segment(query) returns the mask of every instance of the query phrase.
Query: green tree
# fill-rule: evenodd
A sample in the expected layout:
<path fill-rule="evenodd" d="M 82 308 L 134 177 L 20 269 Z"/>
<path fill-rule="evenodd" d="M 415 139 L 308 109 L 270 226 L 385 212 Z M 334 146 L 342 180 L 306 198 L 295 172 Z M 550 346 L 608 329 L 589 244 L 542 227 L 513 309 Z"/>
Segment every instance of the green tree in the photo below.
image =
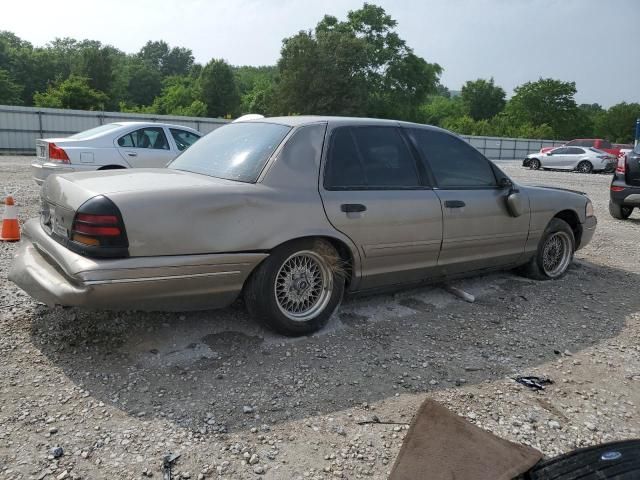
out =
<path fill-rule="evenodd" d="M 505 92 L 501 87 L 494 85 L 494 78 L 488 80 L 478 79 L 474 81 L 467 81 L 463 86 L 461 90 L 461 97 L 470 117 L 476 120 L 489 119 L 501 112 L 504 108 L 506 103 L 505 96 Z"/>
<path fill-rule="evenodd" d="M 189 116 L 206 116 L 206 105 L 199 99 L 201 95 L 199 87 L 195 79 L 190 77 L 176 76 L 166 78 L 163 85 L 165 85 L 160 95 L 155 98 L 152 107 L 153 113 Z"/>
<path fill-rule="evenodd" d="M 128 67 L 128 77 L 126 98 L 127 102 L 137 105 L 150 105 L 160 93 L 162 89 L 162 76 L 158 71 L 144 62 L 135 61 Z"/>
<path fill-rule="evenodd" d="M 546 124 L 550 126 L 558 138 L 569 139 L 574 137 L 581 127 L 577 123 L 579 112 L 574 97 L 576 91 L 575 82 L 565 82 L 549 78 L 541 79 L 535 82 L 528 82 L 515 88 L 515 94 L 507 104 L 506 111 L 511 119 L 518 124 L 524 124 L 539 125 Z"/>
<path fill-rule="evenodd" d="M 217 60 L 213 59 L 203 69 L 200 77 L 201 101 L 207 105 L 207 114 L 212 117 L 222 117 L 236 114 L 240 105 L 240 98 L 233 71 L 227 62 L 221 59 Z"/>
<path fill-rule="evenodd" d="M 146 62 L 163 76 L 180 75 L 186 75 L 190 70 L 193 65 L 194 59 L 191 49 L 179 47 L 170 48 L 166 42 L 162 41 L 148 41 L 141 49 L 137 56 Z"/>
<path fill-rule="evenodd" d="M 433 96 L 428 103 L 426 103 L 420 106 L 418 116 L 418 121 L 428 124 L 439 126 L 443 126 L 446 119 L 459 118 L 465 115 L 465 107 L 460 97 L 455 97 Z"/>
<path fill-rule="evenodd" d="M 622 102 L 611 107 L 596 118 L 595 123 L 595 132 L 597 137 L 610 139 L 612 141 L 622 143 L 633 143 L 635 132 L 636 119 L 640 118 L 640 104 Z"/>
<path fill-rule="evenodd" d="M 419 107 L 428 95 L 436 92 L 441 67 L 427 62 L 412 51 L 394 30 L 397 24 L 381 7 L 365 3 L 361 9 L 348 12 L 346 21 L 340 21 L 335 17 L 327 15 L 317 25 L 314 31 L 302 32 L 284 40 L 278 67 L 279 77 L 277 90 L 279 110 L 283 113 L 290 112 L 347 115 L 363 115 L 412 119 L 417 117 Z"/>
<path fill-rule="evenodd" d="M 22 103 L 21 95 L 22 89 L 19 85 L 14 82 L 12 78 L 6 70 L 0 68 L 0 104 L 11 105 L 18 105 Z"/>
<path fill-rule="evenodd" d="M 105 93 L 92 89 L 87 78 L 71 75 L 69 78 L 55 86 L 50 86 L 46 92 L 34 94 L 35 105 L 40 107 L 63 108 L 85 110 L 100 110 L 104 109 L 104 104 L 108 99 Z"/>

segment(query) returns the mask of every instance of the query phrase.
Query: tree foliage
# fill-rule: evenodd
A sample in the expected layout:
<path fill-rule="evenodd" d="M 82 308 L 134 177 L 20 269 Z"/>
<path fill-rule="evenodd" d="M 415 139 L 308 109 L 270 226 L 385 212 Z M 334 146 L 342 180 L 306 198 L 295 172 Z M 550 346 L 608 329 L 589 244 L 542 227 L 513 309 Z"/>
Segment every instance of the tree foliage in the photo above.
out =
<path fill-rule="evenodd" d="M 34 95 L 34 102 L 36 106 L 44 107 L 86 110 L 104 110 L 104 105 L 107 100 L 107 96 L 102 92 L 92 89 L 87 78 L 71 75 L 70 77 L 54 86 L 49 86 L 46 92 L 39 92 Z"/>
<path fill-rule="evenodd" d="M 623 142 L 631 142 L 636 118 L 640 116 L 640 106 L 636 103 L 621 103 L 606 109 L 597 104 L 575 104 L 576 84 L 548 78 L 527 82 L 515 88 L 512 98 L 507 101 L 504 89 L 491 78 L 467 81 L 458 93 L 440 83 L 441 67 L 418 56 L 397 31 L 397 22 L 381 7 L 365 2 L 362 7 L 348 12 L 344 19 L 325 14 L 312 30 L 303 31 L 283 40 L 280 57 L 275 66 L 232 66 L 222 60 L 212 60 L 204 66 L 195 62 L 191 49 L 167 44 L 164 40 L 149 41 L 135 53 L 126 53 L 112 46 L 91 39 L 55 38 L 44 46 L 35 46 L 10 32 L 0 30 L 0 103 L 68 108 L 107 109 L 147 113 L 196 116 L 234 116 L 247 113 L 260 113 L 266 115 L 317 114 L 363 116 L 415 121 L 445 127 L 462 134 L 539 138 L 569 139 L 579 137 L 598 137 Z"/>
<path fill-rule="evenodd" d="M 219 117 L 230 116 L 236 114 L 240 105 L 240 97 L 234 74 L 230 65 L 221 59 L 214 59 L 207 64 L 202 70 L 200 77 L 200 81 L 201 101 L 207 105 L 207 115 L 214 117 Z"/>
<path fill-rule="evenodd" d="M 494 80 L 492 77 L 490 80 L 478 79 L 474 81 L 467 81 L 463 86 L 461 90 L 461 98 L 470 117 L 477 121 L 478 120 L 490 119 L 499 113 L 504 109 L 506 102 L 505 98 L 506 94 L 502 88 L 494 84 Z"/>

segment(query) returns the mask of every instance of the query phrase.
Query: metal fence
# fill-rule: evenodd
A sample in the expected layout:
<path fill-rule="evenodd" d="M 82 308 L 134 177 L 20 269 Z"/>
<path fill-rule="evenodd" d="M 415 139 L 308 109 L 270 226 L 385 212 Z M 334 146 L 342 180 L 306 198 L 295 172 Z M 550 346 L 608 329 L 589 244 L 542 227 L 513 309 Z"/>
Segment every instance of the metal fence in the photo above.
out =
<path fill-rule="evenodd" d="M 40 138 L 63 137 L 107 123 L 122 121 L 146 121 L 170 123 L 190 127 L 206 134 L 229 121 L 224 119 L 128 113 L 118 112 L 88 111 L 0 105 L 0 153 L 31 154 L 35 153 L 35 140 Z"/>
<path fill-rule="evenodd" d="M 544 147 L 552 147 L 561 145 L 565 143 L 564 141 L 555 140 L 525 139 L 475 136 L 461 136 L 473 146 L 482 152 L 488 158 L 494 160 L 500 160 L 523 159 L 530 153 L 538 151 Z"/>
<path fill-rule="evenodd" d="M 229 121 L 223 119 L 127 113 L 117 112 L 87 111 L 13 106 L 0 106 L 0 153 L 31 154 L 35 153 L 35 140 L 39 138 L 64 137 L 106 123 L 121 121 L 157 121 L 187 126 L 202 132 L 207 133 Z M 537 151 L 541 148 L 561 145 L 563 141 L 471 136 L 461 136 L 490 159 L 522 159 L 529 153 Z"/>

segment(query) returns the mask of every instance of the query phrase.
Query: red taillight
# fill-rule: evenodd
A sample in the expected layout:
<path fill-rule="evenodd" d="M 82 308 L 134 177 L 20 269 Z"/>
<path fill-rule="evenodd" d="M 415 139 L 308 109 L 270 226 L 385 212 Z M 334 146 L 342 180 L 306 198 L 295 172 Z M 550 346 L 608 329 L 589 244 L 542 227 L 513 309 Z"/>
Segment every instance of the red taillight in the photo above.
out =
<path fill-rule="evenodd" d="M 69 248 L 77 252 L 90 257 L 120 258 L 128 256 L 128 241 L 122 217 L 118 208 L 109 198 L 100 195 L 92 198 L 80 206 L 74 218 L 69 234 L 70 241 Z"/>
<path fill-rule="evenodd" d="M 619 192 L 625 190 L 625 187 L 617 186 L 612 186 L 611 185 L 610 190 L 614 192 Z"/>
<path fill-rule="evenodd" d="M 627 159 L 626 155 L 625 155 L 618 158 L 616 169 L 616 173 L 625 174 L 626 172 L 627 163 Z"/>
<path fill-rule="evenodd" d="M 57 146 L 53 143 L 49 143 L 49 160 L 57 161 L 63 163 L 70 163 L 69 158 L 65 150 Z"/>
<path fill-rule="evenodd" d="M 83 214 L 81 213 L 76 216 L 73 227 L 73 232 L 88 236 L 99 237 L 116 237 L 121 235 L 121 230 L 119 226 L 119 222 L 117 217 L 113 215 L 105 215 Z"/>

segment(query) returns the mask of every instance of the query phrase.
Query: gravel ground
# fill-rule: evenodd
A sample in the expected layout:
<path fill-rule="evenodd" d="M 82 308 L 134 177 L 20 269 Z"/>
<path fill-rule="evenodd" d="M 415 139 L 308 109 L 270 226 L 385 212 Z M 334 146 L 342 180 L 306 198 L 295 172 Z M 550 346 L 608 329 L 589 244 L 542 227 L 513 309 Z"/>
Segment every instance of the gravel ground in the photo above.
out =
<path fill-rule="evenodd" d="M 637 210 L 628 222 L 612 220 L 607 211 L 609 176 L 526 170 L 506 161 L 500 166 L 519 182 L 554 185 L 586 191 L 593 201 L 600 224 L 591 244 L 576 254 L 576 261 L 562 280 L 538 283 L 506 272 L 459 281 L 454 284 L 476 295 L 476 303 L 465 303 L 436 286 L 347 300 L 326 329 L 310 338 L 284 339 L 258 328 L 238 305 L 225 310 L 178 314 L 123 312 L 93 312 L 40 306 L 5 279 L 16 244 L 0 244 L 0 479 L 105 479 L 162 478 L 162 458 L 168 451 L 181 454 L 173 469 L 174 478 L 283 479 L 386 478 L 415 411 L 426 397 L 434 398 L 461 415 L 504 438 L 534 446 L 550 456 L 582 446 L 640 436 L 640 299 L 638 295 L 640 268 L 640 217 Z M 22 220 L 37 215 L 37 188 L 28 175 L 29 157 L 0 157 L 0 186 L 16 192 Z M 515 374 L 547 375 L 556 382 L 539 393 L 514 383 Z M 358 424 L 374 417 L 394 424 Z"/>

